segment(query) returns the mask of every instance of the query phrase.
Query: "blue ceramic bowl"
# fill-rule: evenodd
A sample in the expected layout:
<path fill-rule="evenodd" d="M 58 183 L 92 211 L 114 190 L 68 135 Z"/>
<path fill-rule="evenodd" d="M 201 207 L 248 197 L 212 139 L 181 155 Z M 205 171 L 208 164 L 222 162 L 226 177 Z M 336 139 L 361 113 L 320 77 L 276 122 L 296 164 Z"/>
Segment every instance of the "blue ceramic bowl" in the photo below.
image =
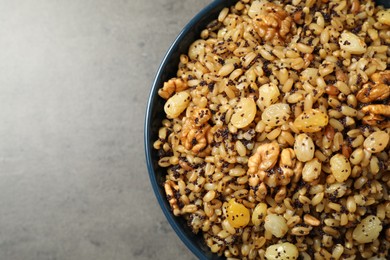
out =
<path fill-rule="evenodd" d="M 376 5 L 382 5 L 386 8 L 390 8 L 390 0 L 376 0 L 374 1 L 378 4 Z"/>
<path fill-rule="evenodd" d="M 156 150 L 153 149 L 153 142 L 158 139 L 158 131 L 165 116 L 163 108 L 164 104 L 164 100 L 158 96 L 157 92 L 164 82 L 175 76 L 178 68 L 180 54 L 187 53 L 189 47 L 191 43 L 200 37 L 200 32 L 206 27 L 208 23 L 217 18 L 220 11 L 227 6 L 231 6 L 237 2 L 237 0 L 215 0 L 196 15 L 184 28 L 177 37 L 167 52 L 159 68 L 153 83 L 147 106 L 144 129 L 144 136 L 146 160 L 151 183 L 159 204 L 168 221 L 179 237 L 188 248 L 200 259 L 224 259 L 212 253 L 204 242 L 202 236 L 193 234 L 183 218 L 179 218 L 174 216 L 167 201 L 163 187 L 163 183 L 165 180 L 166 170 L 158 166 L 158 156 Z M 377 3 L 389 7 L 390 0 L 376 0 Z"/>
<path fill-rule="evenodd" d="M 167 52 L 158 70 L 151 89 L 147 106 L 144 129 L 144 136 L 146 159 L 150 180 L 157 199 L 168 221 L 177 234 L 187 247 L 200 259 L 223 259 L 212 253 L 204 242 L 202 236 L 193 234 L 184 219 L 173 215 L 163 189 L 163 183 L 165 180 L 166 170 L 158 166 L 158 156 L 157 151 L 153 149 L 153 142 L 158 139 L 158 131 L 161 126 L 161 122 L 165 117 L 163 108 L 165 100 L 159 97 L 157 93 L 159 88 L 161 88 L 164 82 L 175 76 L 178 68 L 180 54 L 184 54 L 188 52 L 189 45 L 200 37 L 200 32 L 205 29 L 208 23 L 217 18 L 220 11 L 227 6 L 231 6 L 237 2 L 237 0 L 215 0 L 196 15 L 184 28 L 177 37 Z"/>

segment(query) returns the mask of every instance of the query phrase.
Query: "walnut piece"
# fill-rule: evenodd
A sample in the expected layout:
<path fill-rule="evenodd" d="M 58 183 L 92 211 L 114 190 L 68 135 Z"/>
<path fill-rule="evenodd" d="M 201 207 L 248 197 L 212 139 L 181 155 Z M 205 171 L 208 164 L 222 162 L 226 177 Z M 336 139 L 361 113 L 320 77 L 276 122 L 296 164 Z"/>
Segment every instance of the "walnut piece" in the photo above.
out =
<path fill-rule="evenodd" d="M 390 85 L 390 70 L 386 70 L 381 72 L 375 73 L 371 76 L 371 80 L 376 83 L 382 83 L 388 85 Z"/>
<path fill-rule="evenodd" d="M 280 149 L 278 143 L 274 141 L 275 142 L 260 145 L 254 154 L 249 158 L 248 163 L 249 184 L 254 190 L 260 183 L 265 184 L 269 187 L 285 186 L 289 184 L 297 166 L 295 152 L 290 148 L 285 148 L 280 153 Z M 281 199 L 284 195 L 282 190 L 277 199 Z M 261 196 L 265 194 L 255 194 Z M 278 163 L 278 167 L 274 166 Z M 278 160 L 280 154 L 280 159 Z"/>
<path fill-rule="evenodd" d="M 390 127 L 390 122 L 388 117 L 390 116 L 390 105 L 378 104 L 371 104 L 373 105 L 369 105 L 362 107 L 361 111 L 369 115 L 363 117 L 362 122 L 364 124 L 370 125 L 373 126 L 377 126 L 382 129 L 385 128 Z"/>
<path fill-rule="evenodd" d="M 363 107 L 361 110 L 363 112 L 367 114 L 368 113 L 376 115 L 379 115 L 390 116 L 390 105 L 378 104 L 371 104 L 373 105 L 368 105 Z"/>
<path fill-rule="evenodd" d="M 390 122 L 388 117 L 390 116 L 390 105 L 386 101 L 390 94 L 390 70 L 386 70 L 386 71 L 375 73 L 371 76 L 371 80 L 375 83 L 368 83 L 364 85 L 362 89 L 358 92 L 356 96 L 359 101 L 363 103 L 377 102 L 381 100 L 382 104 L 373 104 L 367 105 L 361 108 L 361 111 L 367 115 L 362 118 L 362 123 L 372 126 L 377 126 L 382 129 L 390 126 Z"/>
<path fill-rule="evenodd" d="M 179 92 L 184 90 L 188 88 L 188 86 L 187 84 L 183 79 L 179 78 L 173 78 L 164 83 L 164 84 L 162 88 L 158 90 L 158 94 L 163 98 L 165 99 L 169 99 L 175 92 Z"/>
<path fill-rule="evenodd" d="M 281 153 L 278 167 L 274 167 L 274 168 L 267 171 L 259 171 L 258 174 L 263 182 L 268 186 L 273 188 L 278 186 L 281 187 L 285 186 L 289 184 L 291 180 L 291 178 L 294 174 L 294 170 L 297 160 L 296 160 L 294 151 L 290 148 L 285 148 L 287 149 L 283 149 Z"/>
<path fill-rule="evenodd" d="M 195 153 L 201 152 L 207 145 L 207 134 L 211 127 L 208 121 L 211 117 L 211 111 L 206 108 L 195 108 L 191 114 L 191 117 L 187 118 L 183 118 L 184 123 L 182 129 L 180 138 L 181 142 L 186 149 L 191 150 Z"/>
<path fill-rule="evenodd" d="M 166 195 L 167 198 L 175 216 L 177 216 L 180 214 L 180 210 L 178 205 L 177 200 L 173 191 L 173 188 L 177 193 L 178 191 L 178 185 L 175 185 L 173 181 L 169 180 L 168 180 L 164 183 L 164 187 Z"/>
<path fill-rule="evenodd" d="M 253 174 L 258 172 L 261 171 L 265 171 L 270 169 L 276 165 L 280 150 L 278 143 L 274 141 L 274 142 L 270 143 L 266 143 L 261 145 L 257 148 L 255 153 L 249 158 L 248 163 L 248 168 L 249 166 L 248 172 L 249 174 Z"/>
<path fill-rule="evenodd" d="M 200 126 L 206 123 L 210 119 L 212 115 L 210 110 L 207 108 L 196 108 L 191 115 L 191 118 L 195 125 L 199 127 Z"/>
<path fill-rule="evenodd" d="M 369 83 L 365 83 L 367 84 L 364 84 L 362 89 L 360 89 L 356 96 L 356 97 L 359 101 L 363 103 L 367 103 L 375 101 L 383 100 L 390 96 L 390 86 L 382 83 L 375 84 Z"/>
<path fill-rule="evenodd" d="M 282 171 L 282 175 L 280 173 L 278 185 L 286 185 L 290 183 L 291 178 L 294 174 L 294 168 L 296 164 L 296 157 L 293 149 L 289 148 L 282 149 L 279 165 Z"/>
<path fill-rule="evenodd" d="M 257 13 L 252 16 L 253 25 L 257 33 L 260 37 L 266 41 L 269 41 L 275 44 L 282 42 L 286 40 L 292 26 L 293 20 L 289 15 L 283 8 L 283 6 L 274 3 L 264 2 L 266 3 L 261 3 L 261 7 L 259 8 Z"/>
<path fill-rule="evenodd" d="M 370 114 L 368 115 L 363 117 L 362 122 L 364 124 L 372 126 L 377 126 L 382 129 L 390 127 L 390 121 L 385 119 L 383 116 L 375 114 Z"/>

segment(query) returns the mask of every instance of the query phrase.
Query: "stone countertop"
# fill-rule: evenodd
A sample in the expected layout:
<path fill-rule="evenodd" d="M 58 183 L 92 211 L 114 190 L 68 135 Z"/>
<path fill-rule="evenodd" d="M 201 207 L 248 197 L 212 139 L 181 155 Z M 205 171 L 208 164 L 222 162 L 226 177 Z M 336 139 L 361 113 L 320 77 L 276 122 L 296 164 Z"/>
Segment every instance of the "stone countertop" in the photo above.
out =
<path fill-rule="evenodd" d="M 29 1 L 3 1 L 0 11 L 0 160 L 0 259 L 27 260 L 104 259 L 196 259 L 178 238 L 165 219 L 152 191 L 145 164 L 143 146 L 143 125 L 146 103 L 151 84 L 159 64 L 172 41 L 187 22 L 211 0 L 157 0 L 153 1 L 133 0 L 94 1 L 64 0 L 43 0 Z"/>

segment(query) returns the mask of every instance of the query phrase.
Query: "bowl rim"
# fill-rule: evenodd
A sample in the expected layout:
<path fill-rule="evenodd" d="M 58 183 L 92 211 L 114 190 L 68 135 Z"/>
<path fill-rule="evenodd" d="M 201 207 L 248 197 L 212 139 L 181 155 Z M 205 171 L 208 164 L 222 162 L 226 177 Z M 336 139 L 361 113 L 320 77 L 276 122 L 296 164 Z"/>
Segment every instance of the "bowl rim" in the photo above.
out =
<path fill-rule="evenodd" d="M 163 212 L 170 225 L 181 240 L 194 255 L 200 259 L 207 259 L 204 252 L 198 248 L 194 242 L 184 233 L 181 227 L 178 223 L 175 216 L 172 215 L 171 209 L 165 206 L 164 202 L 166 198 L 162 196 L 159 191 L 158 182 L 156 178 L 156 173 L 153 167 L 152 155 L 152 149 L 153 143 L 150 139 L 151 133 L 151 129 L 148 127 L 151 125 L 152 115 L 151 111 L 154 109 L 154 97 L 161 86 L 159 84 L 159 79 L 162 75 L 166 66 L 170 60 L 173 53 L 179 46 L 180 42 L 187 36 L 200 20 L 206 16 L 211 11 L 215 9 L 223 3 L 229 3 L 229 1 L 223 0 L 215 0 L 207 5 L 190 20 L 180 32 L 168 49 L 158 69 L 153 81 L 151 89 L 149 93 L 146 109 L 144 125 L 144 146 L 146 161 L 149 177 L 154 193 Z"/>
<path fill-rule="evenodd" d="M 226 0 L 213 0 L 213 1 L 200 10 L 183 28 L 176 37 L 166 52 L 160 64 L 154 77 L 148 97 L 144 121 L 144 147 L 146 163 L 150 182 L 156 198 L 160 207 L 164 214 L 168 222 L 180 239 L 191 252 L 199 259 L 207 259 L 205 252 L 200 249 L 187 235 L 179 224 L 176 217 L 173 214 L 169 206 L 167 207 L 165 203 L 166 199 L 159 191 L 159 185 L 156 177 L 156 173 L 153 167 L 152 155 L 153 143 L 150 138 L 151 134 L 151 130 L 149 127 L 151 124 L 152 116 L 152 112 L 155 105 L 154 102 L 154 98 L 157 94 L 158 90 L 161 86 L 159 84 L 159 80 L 163 73 L 165 68 L 169 62 L 175 50 L 178 50 L 180 44 L 196 25 L 203 18 L 211 11 L 225 3 L 225 6 L 229 6 L 230 1 Z M 373 0 L 378 5 L 382 5 L 388 8 L 386 5 L 390 5 L 388 0 Z"/>

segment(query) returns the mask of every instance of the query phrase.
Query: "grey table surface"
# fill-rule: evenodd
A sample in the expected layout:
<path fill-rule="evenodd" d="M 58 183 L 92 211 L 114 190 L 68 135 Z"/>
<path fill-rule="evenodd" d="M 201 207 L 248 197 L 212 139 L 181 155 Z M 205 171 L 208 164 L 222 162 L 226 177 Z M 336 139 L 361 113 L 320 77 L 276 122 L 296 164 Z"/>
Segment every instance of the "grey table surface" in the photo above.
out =
<path fill-rule="evenodd" d="M 83 259 L 195 259 L 169 226 L 158 205 L 151 188 L 145 164 L 143 146 L 143 125 L 146 103 L 152 80 L 160 62 L 169 46 L 182 27 L 204 6 L 212 0 L 156 0 L 152 1 L 134 0 L 33 0 L 18 0 L 8 1 L 0 0 L 0 217 L 0 259 L 46 260 Z"/>

